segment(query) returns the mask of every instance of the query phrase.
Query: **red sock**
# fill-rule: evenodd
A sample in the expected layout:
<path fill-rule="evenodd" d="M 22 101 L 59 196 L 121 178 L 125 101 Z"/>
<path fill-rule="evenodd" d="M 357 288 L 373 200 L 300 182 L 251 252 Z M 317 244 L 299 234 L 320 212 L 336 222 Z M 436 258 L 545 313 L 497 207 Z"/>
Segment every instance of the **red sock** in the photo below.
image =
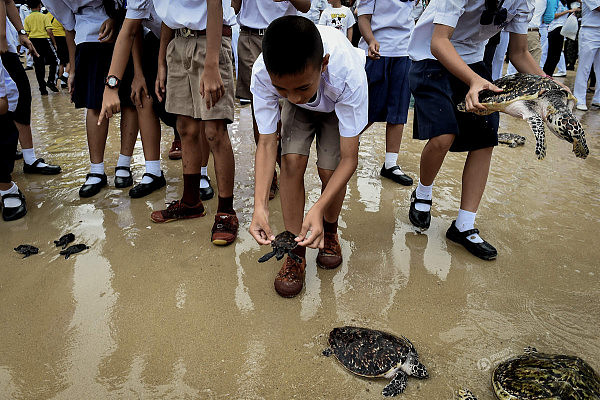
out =
<path fill-rule="evenodd" d="M 218 196 L 218 205 L 217 212 L 220 213 L 225 213 L 229 214 L 234 215 L 236 214 L 234 209 L 233 208 L 233 196 L 227 197 L 222 197 Z"/>
<path fill-rule="evenodd" d="M 189 206 L 193 206 L 197 205 L 200 201 L 200 196 L 199 187 L 201 176 L 200 172 L 197 174 L 183 174 L 184 186 L 182 201 L 185 204 Z"/>

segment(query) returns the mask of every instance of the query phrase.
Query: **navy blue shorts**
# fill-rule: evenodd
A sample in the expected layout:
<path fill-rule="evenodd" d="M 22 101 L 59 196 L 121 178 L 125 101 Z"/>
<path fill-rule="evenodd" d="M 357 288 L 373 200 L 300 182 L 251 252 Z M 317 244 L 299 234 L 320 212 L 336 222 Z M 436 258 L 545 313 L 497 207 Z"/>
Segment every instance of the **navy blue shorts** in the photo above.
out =
<path fill-rule="evenodd" d="M 408 80 L 408 74 L 411 62 L 408 57 L 382 57 L 376 61 L 367 57 L 365 68 L 367 76 L 369 88 L 369 109 L 368 118 L 369 122 L 386 122 L 394 124 L 405 124 L 407 121 L 408 110 L 410 101 L 410 92 Z"/>
<path fill-rule="evenodd" d="M 456 152 L 470 151 L 498 145 L 498 132 L 499 116 L 497 112 L 486 116 L 481 116 L 473 113 L 457 111 L 456 106 L 465 99 L 469 87 L 449 72 L 436 60 L 413 61 L 409 73 L 410 89 L 415 99 L 413 137 L 422 140 L 427 140 L 443 134 L 455 134 L 456 136 L 450 150 Z M 483 62 L 468 65 L 473 71 L 491 82 L 491 76 Z"/>

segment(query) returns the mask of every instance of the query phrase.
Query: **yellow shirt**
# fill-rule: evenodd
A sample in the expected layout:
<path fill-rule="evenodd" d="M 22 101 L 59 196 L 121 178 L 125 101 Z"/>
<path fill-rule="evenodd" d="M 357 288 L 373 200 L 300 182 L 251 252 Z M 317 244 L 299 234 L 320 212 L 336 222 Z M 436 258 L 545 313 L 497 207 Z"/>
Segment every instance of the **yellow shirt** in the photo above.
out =
<path fill-rule="evenodd" d="M 45 28 L 51 28 L 50 22 L 45 15 L 38 11 L 34 11 L 26 17 L 24 23 L 24 27 L 30 38 L 50 38 Z"/>
<path fill-rule="evenodd" d="M 45 15 L 48 20 L 52 30 L 54 36 L 66 36 L 65 30 L 61 23 L 50 13 L 45 14 Z"/>

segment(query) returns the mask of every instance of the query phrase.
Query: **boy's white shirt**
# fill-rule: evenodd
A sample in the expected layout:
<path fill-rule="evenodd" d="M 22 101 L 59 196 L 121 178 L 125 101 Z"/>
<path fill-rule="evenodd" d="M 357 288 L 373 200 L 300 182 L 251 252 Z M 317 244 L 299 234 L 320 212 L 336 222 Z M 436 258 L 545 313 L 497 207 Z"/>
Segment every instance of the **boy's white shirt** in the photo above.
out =
<path fill-rule="evenodd" d="M 313 104 L 303 104 L 297 106 L 310 110 L 320 112 L 335 112 L 339 120 L 339 127 L 340 135 L 346 137 L 353 137 L 359 135 L 366 125 L 368 120 L 368 85 L 364 67 L 365 59 L 363 52 L 352 46 L 345 36 L 335 28 L 324 26 L 318 26 L 323 43 L 324 53 L 330 55 L 329 62 L 326 69 L 321 75 L 321 81 L 316 100 Z M 254 113 L 260 134 L 270 134 L 276 132 L 278 122 L 280 118 L 279 101 L 282 97 L 272 84 L 261 53 L 253 66 L 250 89 L 253 95 L 253 101 Z"/>
<path fill-rule="evenodd" d="M 414 1 L 386 0 L 361 0 L 357 8 L 357 15 L 371 15 L 371 27 L 374 37 L 380 45 L 379 54 L 384 57 L 400 57 L 408 55 L 407 48 L 408 41 L 411 35 L 414 25 L 414 21 L 411 15 L 414 5 Z M 362 36 L 357 47 L 363 49 L 368 55 L 368 45 Z"/>
<path fill-rule="evenodd" d="M 18 90 L 16 85 L 4 67 L 2 62 L 0 58 L 0 97 L 6 97 L 8 101 L 9 105 L 9 111 L 13 112 L 16 109 L 19 95 Z"/>
<path fill-rule="evenodd" d="M 318 24 L 321 12 L 326 9 L 329 5 L 326 0 L 311 0 L 311 6 L 309 12 L 303 13 L 297 10 L 297 15 L 304 16 L 312 21 L 316 24 Z"/>
<path fill-rule="evenodd" d="M 582 12 L 581 27 L 592 27 L 596 28 L 600 27 L 600 11 L 595 11 L 596 8 L 600 7 L 600 0 L 582 0 Z"/>
<path fill-rule="evenodd" d="M 49 12 L 57 18 L 66 30 L 70 31 L 75 30 L 75 43 L 80 44 L 86 42 L 99 42 L 98 37 L 100 28 L 103 22 L 109 18 L 105 11 L 103 5 L 102 0 L 44 0 L 44 5 L 48 8 Z"/>
<path fill-rule="evenodd" d="M 153 0 L 156 12 L 161 19 L 169 28 L 173 29 L 188 28 L 192 30 L 205 30 L 207 18 L 207 6 L 206 1 L 188 0 Z M 235 13 L 231 5 L 231 0 L 222 0 L 223 10 L 223 25 L 231 26 L 237 23 Z"/>
<path fill-rule="evenodd" d="M 237 16 L 237 20 L 241 27 L 243 26 L 255 29 L 266 29 L 273 20 L 282 16 L 289 15 L 296 15 L 297 10 L 290 1 L 273 2 L 273 0 L 242 0 L 240 12 Z"/>
<path fill-rule="evenodd" d="M 341 31 L 345 35 L 347 35 L 347 30 L 355 24 L 355 19 L 353 13 L 348 7 L 342 6 L 338 8 L 330 7 L 324 10 L 321 15 L 319 22 L 320 26 L 321 25 L 331 26 Z"/>
<path fill-rule="evenodd" d="M 156 37 L 160 38 L 160 32 L 162 20 L 157 14 L 152 0 L 128 0 L 127 3 L 126 19 L 142 20 L 142 25 L 146 28 L 153 32 Z"/>
<path fill-rule="evenodd" d="M 9 20 L 7 16 L 6 19 L 6 35 L 8 47 L 8 52 L 11 53 L 17 53 L 17 46 L 19 45 L 18 34 L 16 30 L 12 24 Z"/>
<path fill-rule="evenodd" d="M 485 7 L 485 0 L 432 0 L 426 8 L 416 25 L 409 42 L 408 49 L 410 58 L 415 61 L 427 59 L 435 59 L 430 50 L 431 39 L 433 34 L 434 24 L 446 25 L 454 28 L 451 42 L 462 59 L 468 64 L 482 61 L 486 43 L 490 38 L 503 29 L 509 32 L 521 34 L 527 34 L 528 25 L 533 15 L 534 0 L 505 0 L 501 7 L 508 9 L 506 22 L 500 25 L 491 24 L 487 25 L 480 25 L 480 19 Z"/>

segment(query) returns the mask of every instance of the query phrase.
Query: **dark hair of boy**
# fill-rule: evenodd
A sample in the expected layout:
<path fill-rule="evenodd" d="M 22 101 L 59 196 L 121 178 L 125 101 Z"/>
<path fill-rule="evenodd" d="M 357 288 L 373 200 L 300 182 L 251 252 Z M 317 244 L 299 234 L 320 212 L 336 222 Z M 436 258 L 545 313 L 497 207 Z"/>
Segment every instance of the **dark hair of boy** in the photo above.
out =
<path fill-rule="evenodd" d="M 32 9 L 36 8 L 41 5 L 41 0 L 27 0 L 27 2 L 26 3 L 29 8 Z"/>
<path fill-rule="evenodd" d="M 265 32 L 262 44 L 263 59 L 268 72 L 277 76 L 298 74 L 304 72 L 309 65 L 320 70 L 323 59 L 323 43 L 319 32 L 313 21 L 301 16 L 284 16 L 274 20 L 268 27 Z"/>

